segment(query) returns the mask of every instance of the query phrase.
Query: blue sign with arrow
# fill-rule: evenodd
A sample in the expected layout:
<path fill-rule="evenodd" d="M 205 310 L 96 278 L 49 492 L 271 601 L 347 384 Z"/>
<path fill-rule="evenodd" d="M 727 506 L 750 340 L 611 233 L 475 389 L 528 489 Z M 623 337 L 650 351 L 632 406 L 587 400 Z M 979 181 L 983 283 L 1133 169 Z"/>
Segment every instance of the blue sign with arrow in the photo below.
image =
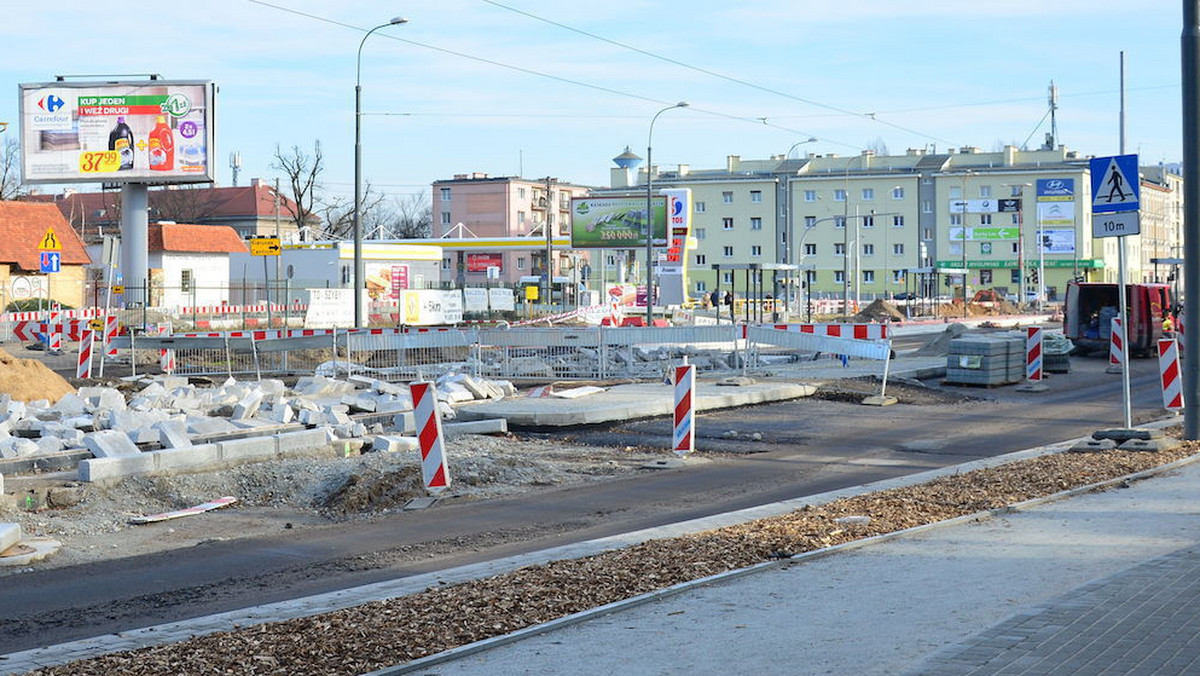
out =
<path fill-rule="evenodd" d="M 57 273 L 61 271 L 61 252 L 43 251 L 39 252 L 40 262 L 40 273 Z"/>

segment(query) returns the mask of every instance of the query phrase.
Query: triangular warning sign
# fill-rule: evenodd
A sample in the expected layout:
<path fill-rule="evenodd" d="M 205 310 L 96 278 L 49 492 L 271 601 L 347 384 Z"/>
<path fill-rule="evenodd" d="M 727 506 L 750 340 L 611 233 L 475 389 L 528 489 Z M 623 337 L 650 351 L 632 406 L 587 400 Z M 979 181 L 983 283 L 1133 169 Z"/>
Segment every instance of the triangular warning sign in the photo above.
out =
<path fill-rule="evenodd" d="M 1110 160 L 1093 197 L 1093 206 L 1101 206 L 1138 205 L 1139 200 L 1136 182 L 1131 184 L 1128 177 L 1122 171 L 1114 156 Z M 1137 175 L 1133 179 L 1138 180 Z"/>
<path fill-rule="evenodd" d="M 38 250 L 43 251 L 61 251 L 62 247 L 61 243 L 54 231 L 53 227 L 49 227 L 40 241 L 38 246 Z"/>

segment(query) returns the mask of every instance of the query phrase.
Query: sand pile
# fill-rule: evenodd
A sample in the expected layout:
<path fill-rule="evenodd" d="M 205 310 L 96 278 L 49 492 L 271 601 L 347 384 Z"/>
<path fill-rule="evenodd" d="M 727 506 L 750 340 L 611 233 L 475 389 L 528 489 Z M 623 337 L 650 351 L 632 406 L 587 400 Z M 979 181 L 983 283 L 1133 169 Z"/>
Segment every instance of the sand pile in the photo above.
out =
<path fill-rule="evenodd" d="M 883 322 L 886 321 L 904 321 L 904 315 L 893 305 L 881 299 L 877 299 L 853 317 L 852 321 L 858 323 Z"/>
<path fill-rule="evenodd" d="M 76 391 L 66 380 L 37 360 L 17 358 L 0 348 L 0 394 L 9 394 L 12 399 L 26 402 L 45 398 L 53 404 L 66 394 Z"/>

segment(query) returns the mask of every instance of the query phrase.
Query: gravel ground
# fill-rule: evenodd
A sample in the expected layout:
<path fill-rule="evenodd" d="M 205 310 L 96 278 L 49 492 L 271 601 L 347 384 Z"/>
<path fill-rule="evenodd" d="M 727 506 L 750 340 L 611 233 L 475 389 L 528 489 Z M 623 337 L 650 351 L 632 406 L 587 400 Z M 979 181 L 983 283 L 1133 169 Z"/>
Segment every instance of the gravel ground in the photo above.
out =
<path fill-rule="evenodd" d="M 274 674 L 296 676 L 363 673 L 690 580 L 857 539 L 995 508 L 1151 468 L 1200 452 L 1200 442 L 1187 442 L 1175 450 L 1153 453 L 1103 452 L 1058 454 L 938 479 L 922 485 L 877 492 L 804 509 L 786 515 L 684 537 L 664 539 L 581 559 L 558 561 L 468 583 L 436 587 L 419 594 L 311 617 L 254 626 L 192 639 L 185 642 L 98 657 L 30 673 L 47 676 L 107 674 L 155 675 L 214 674 Z M 847 522 L 838 520 L 846 516 L 865 517 Z"/>

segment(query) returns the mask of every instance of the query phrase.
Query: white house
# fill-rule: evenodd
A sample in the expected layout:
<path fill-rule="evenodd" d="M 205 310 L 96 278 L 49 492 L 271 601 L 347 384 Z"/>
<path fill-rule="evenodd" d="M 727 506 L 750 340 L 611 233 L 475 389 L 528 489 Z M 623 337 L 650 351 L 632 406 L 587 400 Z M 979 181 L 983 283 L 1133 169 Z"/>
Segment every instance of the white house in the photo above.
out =
<path fill-rule="evenodd" d="M 230 254 L 248 253 L 247 246 L 234 229 L 228 226 L 195 225 L 161 222 L 148 225 L 148 260 L 152 290 L 152 304 L 159 307 L 201 306 L 218 305 L 230 302 Z"/>

